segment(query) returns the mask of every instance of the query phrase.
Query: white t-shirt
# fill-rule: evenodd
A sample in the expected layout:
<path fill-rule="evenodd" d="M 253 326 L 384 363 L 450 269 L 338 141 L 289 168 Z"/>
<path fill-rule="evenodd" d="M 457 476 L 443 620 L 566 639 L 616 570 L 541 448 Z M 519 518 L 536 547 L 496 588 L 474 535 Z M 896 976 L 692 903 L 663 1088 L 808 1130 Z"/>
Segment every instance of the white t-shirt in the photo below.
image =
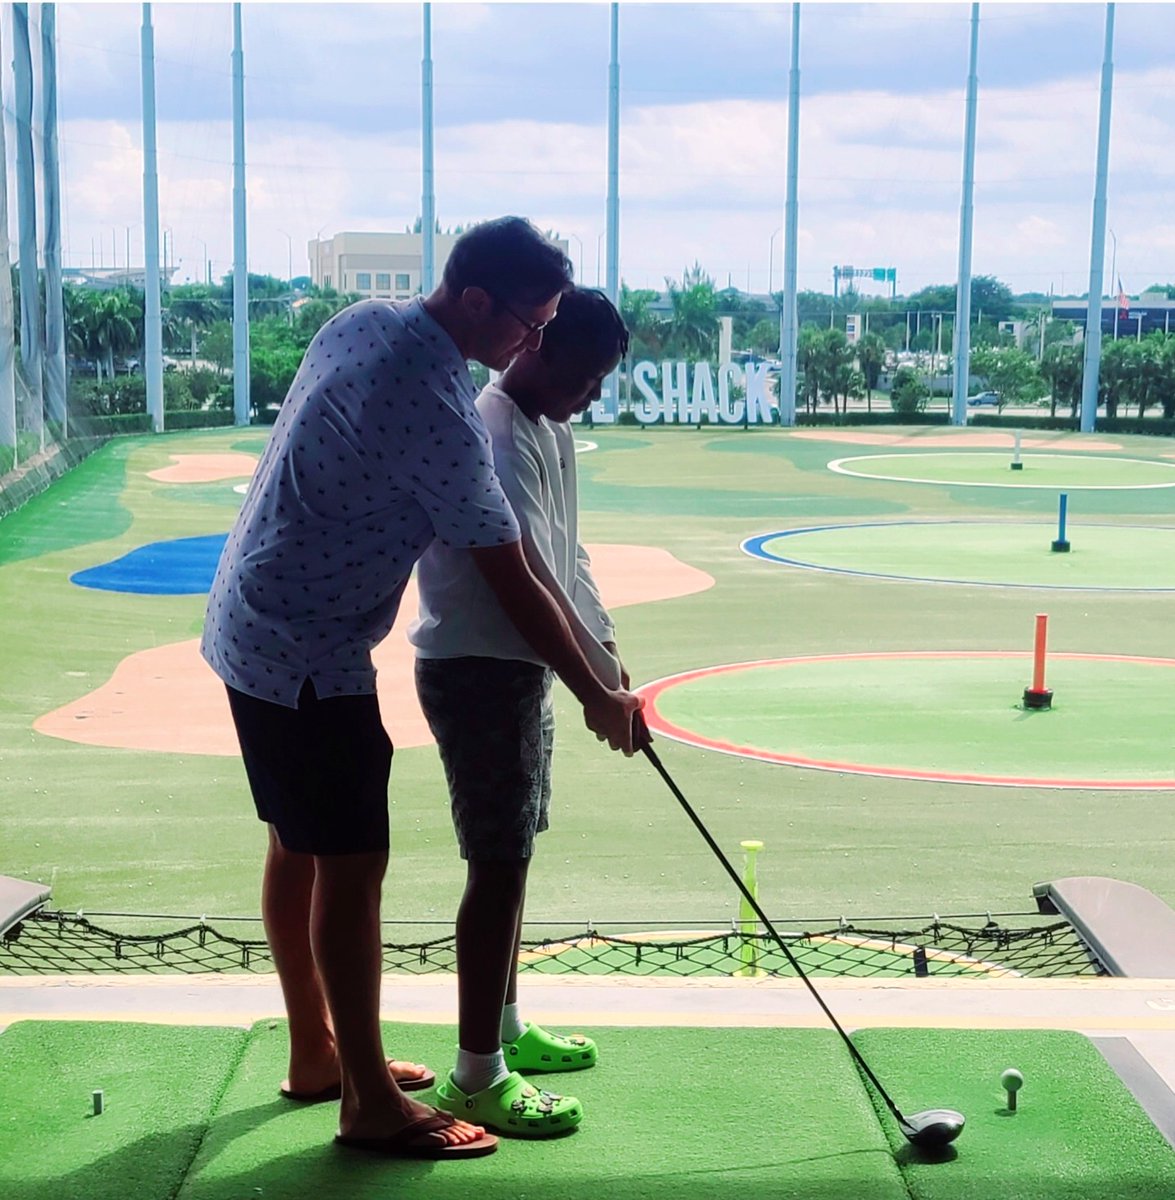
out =
<path fill-rule="evenodd" d="M 532 422 L 497 384 L 490 384 L 475 402 L 491 438 L 495 470 L 517 518 L 528 563 L 562 609 L 585 656 L 607 686 L 619 686 L 616 662 L 600 643 L 614 640 L 614 627 L 591 574 L 589 558 L 578 539 L 578 509 L 574 439 L 569 425 L 542 418 Z M 422 555 L 417 570 L 420 600 L 419 616 L 407 633 L 421 658 L 485 657 L 543 663 L 499 604 L 468 553 L 437 541 Z"/>
<path fill-rule="evenodd" d="M 474 387 L 459 349 L 417 298 L 408 302 L 362 301 L 338 313 L 315 336 L 291 386 L 220 559 L 208 603 L 201 652 L 222 680 L 241 692 L 293 708 L 305 679 L 312 679 L 319 697 L 372 693 L 376 687 L 370 650 L 390 632 L 413 564 L 432 540 L 460 547 L 486 547 L 518 541 L 519 529 L 494 471 L 488 435 L 474 404 Z"/>

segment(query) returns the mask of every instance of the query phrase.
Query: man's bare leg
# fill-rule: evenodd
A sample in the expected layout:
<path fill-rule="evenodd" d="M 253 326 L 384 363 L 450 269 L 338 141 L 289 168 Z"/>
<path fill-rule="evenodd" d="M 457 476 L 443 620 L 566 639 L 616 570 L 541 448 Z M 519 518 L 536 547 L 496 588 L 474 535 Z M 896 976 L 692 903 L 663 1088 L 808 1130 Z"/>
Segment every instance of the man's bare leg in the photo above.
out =
<path fill-rule="evenodd" d="M 269 826 L 269 841 L 262 890 L 262 913 L 266 934 L 283 995 L 289 1023 L 290 1049 L 288 1076 L 281 1086 L 296 1093 L 313 1094 L 340 1082 L 337 1049 L 326 998 L 310 944 L 310 914 L 315 875 L 315 859 L 312 855 L 290 852 L 283 847 L 273 827 Z M 391 1069 L 400 1082 L 421 1077 L 427 1069 L 412 1062 L 396 1062 Z"/>
<path fill-rule="evenodd" d="M 387 1068 L 379 1022 L 382 947 L 380 937 L 380 890 L 387 863 L 387 851 L 341 856 L 315 856 L 316 871 L 310 914 L 310 941 L 332 1020 L 342 1073 L 343 1095 L 340 1117 L 340 1133 L 348 1137 L 377 1138 L 393 1134 L 409 1122 L 432 1114 L 431 1107 L 413 1101 L 399 1089 Z M 452 1143 L 474 1141 L 484 1132 L 478 1127 L 459 1122 L 429 1137 Z"/>

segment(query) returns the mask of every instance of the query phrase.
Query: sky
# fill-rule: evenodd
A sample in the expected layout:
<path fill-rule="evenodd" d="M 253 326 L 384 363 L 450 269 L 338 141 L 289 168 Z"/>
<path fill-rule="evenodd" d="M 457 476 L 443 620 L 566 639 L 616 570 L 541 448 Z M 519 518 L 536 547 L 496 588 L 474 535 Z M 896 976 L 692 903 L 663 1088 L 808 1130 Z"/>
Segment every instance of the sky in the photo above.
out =
<path fill-rule="evenodd" d="M 622 279 L 631 286 L 660 288 L 697 261 L 718 283 L 757 291 L 781 288 L 791 4 L 627 3 L 620 4 L 620 258 Z M 896 267 L 899 293 L 956 280 L 970 4 L 804 3 L 801 8 L 798 287 L 831 292 L 833 264 Z M 404 230 L 420 213 L 422 6 L 417 4 L 252 3 L 243 6 L 247 136 L 249 267 L 283 277 L 308 273 L 306 242 L 344 230 Z M 609 4 L 436 2 L 432 5 L 437 213 L 442 226 L 516 212 L 566 236 L 579 278 L 594 285 L 604 261 Z M 973 272 L 996 276 L 1019 292 L 1083 293 L 1087 288 L 1105 4 L 984 4 L 980 11 Z M 133 265 L 143 262 L 140 4 L 58 3 L 57 21 L 64 264 L 124 264 L 128 228 Z M 155 26 L 161 225 L 170 231 L 177 282 L 200 277 L 207 256 L 217 277 L 229 269 L 232 249 L 231 4 L 155 3 Z M 1175 4 L 1117 4 L 1108 207 L 1107 291 L 1112 267 L 1130 293 L 1175 274 Z M 11 229 L 15 233 L 10 7 L 5 4 L 2 35 Z"/>

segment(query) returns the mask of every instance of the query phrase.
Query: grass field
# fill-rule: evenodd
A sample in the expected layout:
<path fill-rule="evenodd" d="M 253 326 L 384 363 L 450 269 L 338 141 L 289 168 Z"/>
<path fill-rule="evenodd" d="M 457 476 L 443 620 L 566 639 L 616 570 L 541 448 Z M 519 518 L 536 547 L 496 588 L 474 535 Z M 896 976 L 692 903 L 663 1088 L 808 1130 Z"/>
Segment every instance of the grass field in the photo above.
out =
<path fill-rule="evenodd" d="M 876 452 L 876 447 L 772 431 L 593 430 L 598 449 L 579 457 L 584 541 L 659 546 L 716 580 L 709 591 L 617 611 L 619 643 L 635 682 L 732 662 L 826 654 L 1029 651 L 1034 612 L 1049 612 L 1051 649 L 1070 654 L 1175 657 L 1169 602 L 1162 594 L 1000 588 L 998 552 L 984 550 L 984 587 L 806 570 L 749 557 L 739 548 L 748 537 L 816 525 L 863 525 L 836 539 L 837 566 L 853 570 L 852 539 L 860 540 L 860 569 L 884 572 L 867 523 L 948 520 L 1031 523 L 1046 534 L 1061 489 L 1071 486 L 1070 535 L 1078 548 L 1082 522 L 1122 528 L 1114 560 L 1145 586 L 1168 586 L 1169 563 L 1150 576 L 1145 557 L 1175 528 L 1175 489 L 1167 488 L 1118 488 L 1076 491 L 1084 457 L 1143 460 L 1137 479 L 1151 483 L 1175 466 L 1171 442 L 1117 436 L 1118 451 L 1085 452 L 1079 437 L 1060 435 L 1031 453 L 1077 456 L 1071 478 L 1054 461 L 1048 489 L 1003 488 L 851 477 L 828 470 L 831 460 Z M 263 841 L 238 758 L 91 748 L 33 732 L 34 719 L 93 690 L 130 653 L 198 636 L 203 597 L 115 593 L 78 587 L 68 577 L 151 542 L 224 533 L 241 501 L 233 483 L 167 484 L 146 476 L 179 455 L 261 451 L 265 431 L 243 430 L 116 440 L 0 524 L 0 601 L 5 627 L 0 725 L 0 873 L 51 882 L 61 908 L 162 913 L 255 914 Z M 1133 880 L 1175 904 L 1175 813 L 1170 792 L 1058 790 L 921 782 L 798 769 L 665 743 L 661 756 L 721 843 L 737 857 L 739 839 L 760 838 L 759 889 L 766 908 L 781 915 L 872 915 L 1026 909 L 1033 881 L 1072 874 L 1103 874 Z M 559 921 L 677 921 L 687 928 L 711 927 L 737 914 L 737 896 L 648 765 L 606 754 L 584 729 L 567 693 L 560 693 L 554 812 L 531 873 L 529 916 Z M 398 750 L 392 787 L 393 861 L 385 915 L 405 920 L 448 921 L 463 881 L 434 748 Z M 895 683 L 888 718 L 907 744 L 934 743 L 947 727 L 977 730 L 962 707 L 974 699 L 946 688 L 943 715 L 904 702 Z M 1151 741 L 1159 759 L 1175 698 L 1148 695 L 1146 711 L 1129 711 L 1137 695 L 1119 679 L 1105 697 L 1082 698 Z M 903 450 L 885 449 L 889 472 L 910 457 L 909 478 L 924 477 L 916 429 Z M 841 748 L 866 750 L 846 705 Z M 967 557 L 937 548 L 935 560 L 962 578 Z M 1007 582 L 1024 570 L 1022 552 L 1012 547 Z M 1141 529 L 1136 556 L 1129 553 L 1129 529 Z M 778 553 L 799 554 L 794 537 Z"/>

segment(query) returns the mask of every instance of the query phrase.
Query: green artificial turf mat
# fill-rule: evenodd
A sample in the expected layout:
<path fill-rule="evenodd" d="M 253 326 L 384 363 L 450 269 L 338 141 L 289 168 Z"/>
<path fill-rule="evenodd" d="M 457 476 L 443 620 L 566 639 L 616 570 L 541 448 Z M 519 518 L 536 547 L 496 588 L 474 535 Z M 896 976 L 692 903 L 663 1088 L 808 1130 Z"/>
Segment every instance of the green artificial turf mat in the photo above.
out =
<path fill-rule="evenodd" d="M 247 1039 L 244 1030 L 112 1023 L 18 1022 L 0 1035 L 0 1195 L 9 1200 L 171 1200 L 204 1137 L 208 1121 Z M 92 1091 L 104 1091 L 105 1112 L 92 1116 Z"/>
<path fill-rule="evenodd" d="M 434 1200 L 465 1198 L 557 1197 L 561 1200 L 647 1200 L 654 1197 L 705 1197 L 709 1200 L 745 1200 L 749 1195 L 811 1200 L 905 1200 L 907 1194 L 850 1057 L 832 1032 L 748 1029 L 592 1029 L 602 1049 L 598 1067 L 571 1075 L 534 1077 L 542 1086 L 579 1096 L 586 1110 L 582 1126 L 566 1138 L 538 1143 L 504 1139 L 494 1156 L 467 1163 L 388 1162 L 333 1147 L 337 1105 L 296 1108 L 274 1098 L 285 1069 L 285 1024 L 256 1026 L 243 1060 L 177 1200 L 235 1200 L 256 1195 L 272 1200 L 335 1196 L 362 1198 L 415 1192 L 420 1183 Z M 388 1052 L 426 1062 L 442 1075 L 452 1065 L 456 1038 L 451 1026 L 386 1026 Z"/>
<path fill-rule="evenodd" d="M 905 1112 L 943 1106 L 960 1110 L 968 1121 L 951 1154 L 936 1162 L 907 1144 L 893 1121 L 885 1115 L 884 1124 L 913 1200 L 1090 1200 L 1094 1197 L 1167 1200 L 1175 1194 L 1175 1153 L 1090 1041 L 1076 1033 L 1044 1031 L 889 1030 L 861 1031 L 852 1038 L 896 1102 Z M 999 1075 L 1012 1066 L 1025 1076 L 1016 1114 L 1009 1114 Z"/>

